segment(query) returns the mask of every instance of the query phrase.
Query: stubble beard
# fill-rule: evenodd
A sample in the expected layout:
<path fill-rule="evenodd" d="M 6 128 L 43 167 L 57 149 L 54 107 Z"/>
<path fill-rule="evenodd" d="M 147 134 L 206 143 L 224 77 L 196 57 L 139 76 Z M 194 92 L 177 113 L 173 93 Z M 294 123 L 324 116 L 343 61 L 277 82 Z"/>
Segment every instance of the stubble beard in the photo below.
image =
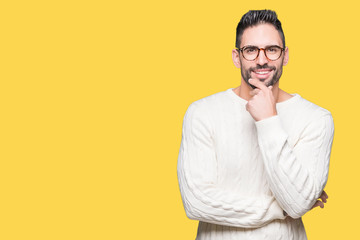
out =
<path fill-rule="evenodd" d="M 277 68 L 273 66 L 268 66 L 267 64 L 261 65 L 257 65 L 256 67 L 248 68 L 250 69 L 245 69 L 241 63 L 241 75 L 243 80 L 253 89 L 257 88 L 256 87 L 248 82 L 251 77 L 251 72 L 256 70 L 265 69 L 272 69 L 274 72 L 274 74 L 270 81 L 266 82 L 265 84 L 267 87 L 275 85 L 279 80 L 282 74 L 283 62 L 284 61 L 282 61 L 279 69 L 275 69 Z"/>

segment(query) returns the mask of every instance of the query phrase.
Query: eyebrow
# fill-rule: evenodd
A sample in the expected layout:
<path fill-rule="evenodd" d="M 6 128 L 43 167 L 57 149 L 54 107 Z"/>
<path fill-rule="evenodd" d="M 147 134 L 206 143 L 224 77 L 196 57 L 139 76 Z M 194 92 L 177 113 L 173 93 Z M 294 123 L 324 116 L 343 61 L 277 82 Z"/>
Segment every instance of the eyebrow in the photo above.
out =
<path fill-rule="evenodd" d="M 282 48 L 280 47 L 282 46 L 276 45 L 267 45 L 263 48 L 271 47 L 275 47 L 274 46 Z M 260 47 L 253 45 L 246 45 L 241 48 L 249 47 L 253 47 L 260 48 Z"/>

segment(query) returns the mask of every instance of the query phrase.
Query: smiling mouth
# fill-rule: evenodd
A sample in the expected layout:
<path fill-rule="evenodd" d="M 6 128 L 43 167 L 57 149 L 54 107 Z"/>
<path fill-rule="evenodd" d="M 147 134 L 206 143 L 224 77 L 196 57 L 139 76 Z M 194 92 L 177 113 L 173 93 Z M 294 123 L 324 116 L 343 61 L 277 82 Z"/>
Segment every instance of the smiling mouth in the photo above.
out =
<path fill-rule="evenodd" d="M 274 70 L 271 69 L 261 69 L 253 71 L 252 71 L 258 79 L 265 79 L 269 77 L 271 72 Z"/>

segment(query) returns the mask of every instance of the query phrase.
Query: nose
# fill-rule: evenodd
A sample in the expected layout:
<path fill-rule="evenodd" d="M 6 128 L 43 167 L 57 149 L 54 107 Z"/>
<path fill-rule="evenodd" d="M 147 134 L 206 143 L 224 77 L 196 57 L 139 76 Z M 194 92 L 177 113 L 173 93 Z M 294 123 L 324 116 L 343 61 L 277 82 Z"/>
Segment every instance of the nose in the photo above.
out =
<path fill-rule="evenodd" d="M 257 59 L 257 63 L 260 65 L 264 65 L 264 64 L 268 63 L 269 60 L 267 58 L 265 54 L 265 50 L 264 49 L 260 49 L 259 51 L 259 55 Z"/>

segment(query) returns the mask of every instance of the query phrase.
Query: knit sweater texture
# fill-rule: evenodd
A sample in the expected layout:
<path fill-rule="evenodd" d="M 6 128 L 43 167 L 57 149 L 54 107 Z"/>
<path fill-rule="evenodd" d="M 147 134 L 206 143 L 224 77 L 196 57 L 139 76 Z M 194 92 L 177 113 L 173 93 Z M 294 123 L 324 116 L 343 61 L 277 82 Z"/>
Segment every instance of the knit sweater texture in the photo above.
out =
<path fill-rule="evenodd" d="M 190 219 L 199 220 L 196 240 L 220 240 L 237 239 L 241 240 L 264 239 L 302 240 L 307 238 L 301 217 L 310 210 L 323 191 L 328 178 L 329 162 L 334 130 L 333 120 L 330 112 L 304 99 L 298 94 L 282 102 L 276 104 L 277 115 L 256 122 L 246 109 L 247 101 L 234 93 L 233 87 L 194 102 L 188 108 L 183 119 L 182 137 L 178 159 L 177 172 L 181 195 L 186 214 Z"/>

